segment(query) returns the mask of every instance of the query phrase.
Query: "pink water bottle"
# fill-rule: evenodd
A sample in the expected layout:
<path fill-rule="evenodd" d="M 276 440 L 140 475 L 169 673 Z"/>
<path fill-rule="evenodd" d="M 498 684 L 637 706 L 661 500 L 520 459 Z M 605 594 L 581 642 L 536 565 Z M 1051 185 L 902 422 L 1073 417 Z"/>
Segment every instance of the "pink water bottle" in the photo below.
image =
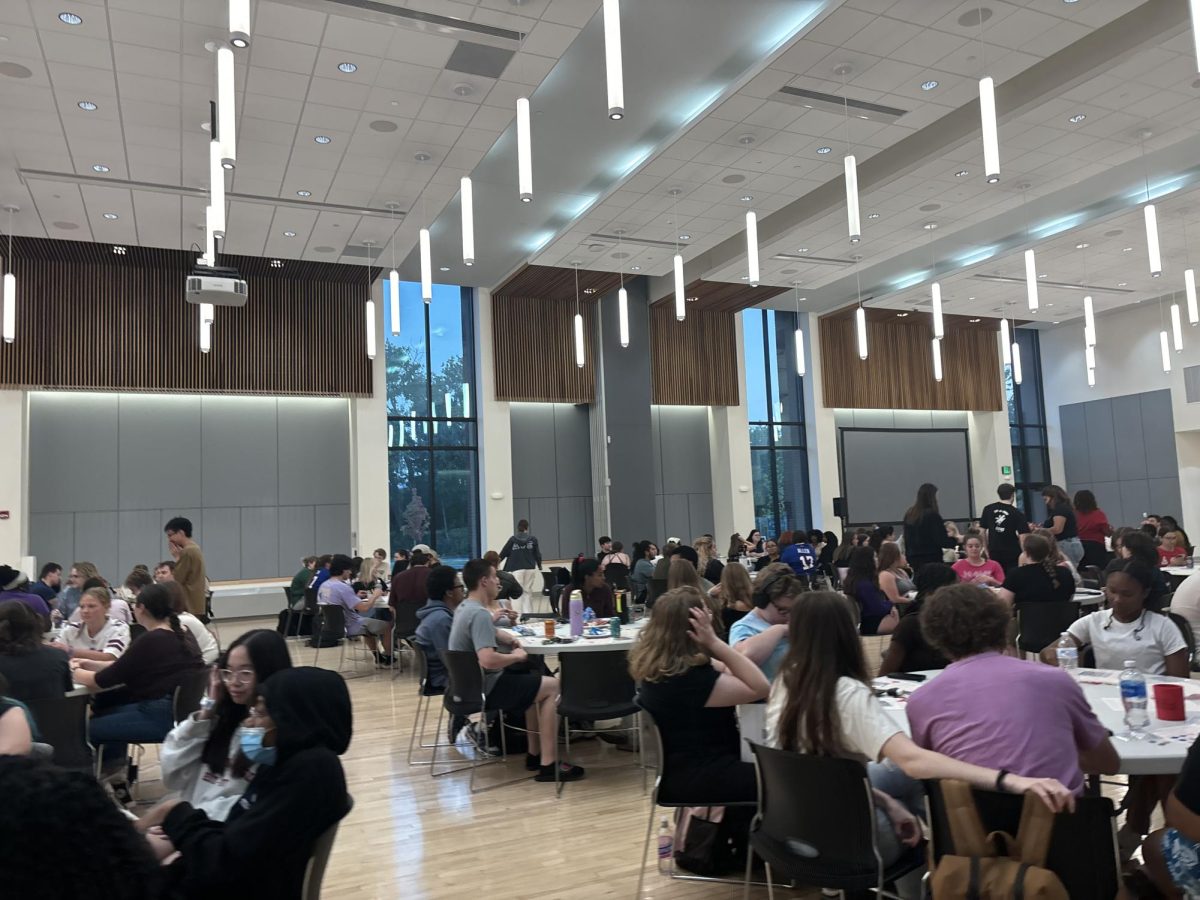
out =
<path fill-rule="evenodd" d="M 584 605 L 581 592 L 577 591 L 573 592 L 569 600 L 569 628 L 571 637 L 578 637 L 582 635 L 583 627 L 583 613 Z"/>

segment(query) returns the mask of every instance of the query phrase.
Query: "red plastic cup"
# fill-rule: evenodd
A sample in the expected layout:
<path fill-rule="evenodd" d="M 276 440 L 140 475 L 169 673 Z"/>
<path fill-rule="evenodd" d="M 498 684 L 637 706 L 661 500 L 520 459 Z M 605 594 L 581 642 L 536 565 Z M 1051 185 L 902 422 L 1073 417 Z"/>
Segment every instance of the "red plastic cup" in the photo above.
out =
<path fill-rule="evenodd" d="M 1167 683 L 1153 685 L 1153 688 L 1157 719 L 1171 721 L 1182 721 L 1186 718 L 1184 698 L 1182 685 Z"/>

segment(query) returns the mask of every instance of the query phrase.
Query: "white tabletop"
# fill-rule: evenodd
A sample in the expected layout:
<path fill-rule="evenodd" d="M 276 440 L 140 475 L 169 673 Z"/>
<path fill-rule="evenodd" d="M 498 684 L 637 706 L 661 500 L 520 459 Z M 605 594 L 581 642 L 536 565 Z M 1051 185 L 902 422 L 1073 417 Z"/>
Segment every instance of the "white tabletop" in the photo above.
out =
<path fill-rule="evenodd" d="M 1150 722 L 1147 738 L 1134 741 L 1123 736 L 1127 730 L 1117 682 L 1118 671 L 1080 669 L 1076 676 L 1093 711 L 1102 724 L 1113 733 L 1113 744 L 1121 759 L 1120 772 L 1124 774 L 1176 774 L 1181 770 L 1188 750 L 1200 731 L 1200 682 L 1163 676 L 1148 676 Z M 1181 722 L 1160 720 L 1154 716 L 1153 684 L 1174 682 L 1184 685 L 1186 708 L 1186 720 Z M 907 734 L 911 734 L 903 700 L 883 696 L 882 701 L 892 722 Z M 918 673 L 930 679 L 940 675 L 940 669 Z M 916 682 L 900 682 L 902 689 L 920 687 Z"/>
<path fill-rule="evenodd" d="M 607 626 L 603 627 L 604 636 L 594 637 L 583 636 L 571 643 L 546 643 L 541 622 L 536 620 L 529 625 L 536 633 L 532 636 L 517 635 L 510 629 L 502 629 L 518 637 L 522 646 L 529 654 L 542 655 L 550 655 L 571 652 L 597 652 L 617 650 L 627 650 L 631 648 L 646 619 L 639 622 L 621 626 L 621 637 L 615 640 L 608 635 L 609 630 Z M 556 637 L 564 638 L 570 637 L 569 625 L 558 624 L 555 629 Z"/>
<path fill-rule="evenodd" d="M 1076 590 L 1072 598 L 1073 602 L 1084 606 L 1099 605 L 1104 601 L 1104 592 L 1100 590 L 1082 588 Z"/>
<path fill-rule="evenodd" d="M 1162 567 L 1163 572 L 1171 576 L 1179 578 L 1186 578 L 1197 573 L 1200 569 L 1181 566 Z"/>

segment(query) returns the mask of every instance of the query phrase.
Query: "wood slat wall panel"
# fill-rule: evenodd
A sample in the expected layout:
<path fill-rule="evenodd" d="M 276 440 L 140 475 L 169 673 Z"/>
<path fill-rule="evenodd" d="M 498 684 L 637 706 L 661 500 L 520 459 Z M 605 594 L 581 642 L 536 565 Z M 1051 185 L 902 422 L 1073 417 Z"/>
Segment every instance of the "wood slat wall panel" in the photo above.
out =
<path fill-rule="evenodd" d="M 652 403 L 663 405 L 701 405 L 734 406 L 740 404 L 740 386 L 738 378 L 735 313 L 689 309 L 684 322 L 676 321 L 672 304 L 660 304 L 650 306 Z"/>
<path fill-rule="evenodd" d="M 593 403 L 596 399 L 594 302 L 588 300 L 579 305 L 584 318 L 585 364 L 582 368 L 575 365 L 573 319 L 576 301 L 522 296 L 504 296 L 493 294 L 492 299 L 494 365 L 497 400 L 582 403 Z"/>
<path fill-rule="evenodd" d="M 534 265 L 525 265 L 493 290 L 493 294 L 514 297 L 535 297 L 549 299 L 574 301 L 576 294 L 576 277 L 581 298 L 601 296 L 618 287 L 621 277 L 618 272 L 598 271 L 568 267 L 558 267 Z"/>
<path fill-rule="evenodd" d="M 951 328 L 948 322 L 946 335 L 942 342 L 943 380 L 940 384 L 933 378 L 930 325 L 921 319 L 913 324 L 868 318 L 867 326 L 869 358 L 865 361 L 858 358 L 854 317 L 834 314 L 819 320 L 824 405 L 828 407 L 870 409 L 897 409 L 1003 411 L 1004 403 L 996 336 L 992 328 Z"/>
<path fill-rule="evenodd" d="M 284 276 L 249 276 L 249 300 L 243 308 L 216 308 L 212 352 L 199 352 L 199 307 L 184 301 L 184 267 L 150 261 L 143 265 L 15 256 L 11 267 L 18 280 L 17 341 L 0 345 L 0 386 L 10 387 L 294 395 L 370 396 L 371 365 L 365 354 L 365 318 L 366 272 L 357 267 L 331 267 L 357 273 L 361 281 L 304 279 Z M 329 274 L 313 268 L 307 275 Z"/>
<path fill-rule="evenodd" d="M 755 287 L 743 282 L 736 283 L 708 281 L 696 279 L 686 284 L 685 297 L 696 298 L 688 303 L 688 311 L 697 310 L 720 312 L 736 312 L 753 307 L 785 292 L 789 288 L 765 285 Z M 655 300 L 654 304 L 674 305 L 674 295 L 673 291 Z"/>

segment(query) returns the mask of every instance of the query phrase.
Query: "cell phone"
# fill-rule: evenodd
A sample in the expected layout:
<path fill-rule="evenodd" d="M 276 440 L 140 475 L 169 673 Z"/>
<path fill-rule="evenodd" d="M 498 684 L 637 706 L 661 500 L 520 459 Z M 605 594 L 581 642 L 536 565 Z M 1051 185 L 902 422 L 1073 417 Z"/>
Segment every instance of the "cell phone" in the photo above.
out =
<path fill-rule="evenodd" d="M 887 677 L 899 680 L 905 680 L 909 681 L 922 682 L 926 680 L 927 676 L 917 673 L 892 672 Z"/>

